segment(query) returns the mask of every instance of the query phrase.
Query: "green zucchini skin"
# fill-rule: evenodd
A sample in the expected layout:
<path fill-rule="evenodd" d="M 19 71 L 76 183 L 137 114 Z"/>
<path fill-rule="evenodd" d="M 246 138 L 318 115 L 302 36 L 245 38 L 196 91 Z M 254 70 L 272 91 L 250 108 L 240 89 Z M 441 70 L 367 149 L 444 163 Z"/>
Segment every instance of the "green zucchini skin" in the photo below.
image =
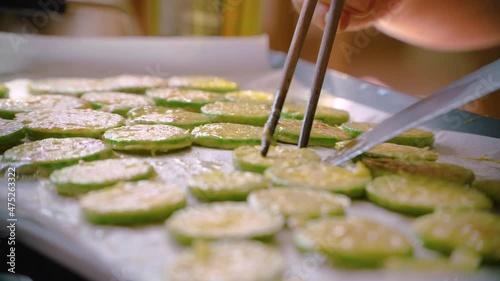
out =
<path fill-rule="evenodd" d="M 15 121 L 9 120 L 0 119 L 0 153 L 20 142 L 26 135 L 25 128 L 23 124 Z"/>
<path fill-rule="evenodd" d="M 366 186 L 368 200 L 382 207 L 393 211 L 416 216 L 427 214 L 441 209 L 462 210 L 489 210 L 492 206 L 491 201 L 484 195 L 476 190 L 468 188 L 462 185 L 446 181 L 439 181 L 427 178 L 392 176 L 383 176 L 375 179 Z"/>
<path fill-rule="evenodd" d="M 256 126 L 230 123 L 212 123 L 194 128 L 191 134 L 193 143 L 207 147 L 225 149 L 234 149 L 241 146 L 253 146 L 260 145 L 261 139 L 262 128 Z"/>
<path fill-rule="evenodd" d="M 171 108 L 177 108 L 195 112 L 200 112 L 202 106 L 219 101 L 224 101 L 224 96 L 216 93 L 205 91 L 188 89 L 178 88 L 160 88 L 158 89 L 152 89 L 147 91 L 146 95 L 151 98 L 156 102 L 156 105 Z"/>
<path fill-rule="evenodd" d="M 500 180 L 482 180 L 480 181 L 475 181 L 472 186 L 486 195 L 498 206 L 500 205 Z"/>
<path fill-rule="evenodd" d="M 318 120 L 314 120 L 308 144 L 310 146 L 317 146 L 334 148 L 336 143 L 340 141 L 350 140 L 351 136 L 344 132 L 343 130 L 336 127 L 330 126 Z M 302 126 L 302 121 L 293 119 L 280 119 L 275 134 L 276 139 L 281 142 L 294 144 L 298 144 L 299 139 Z"/>
<path fill-rule="evenodd" d="M 130 110 L 127 115 L 133 124 L 142 124 L 151 125 L 158 124 L 169 125 L 191 130 L 196 127 L 210 123 L 210 119 L 204 115 L 194 112 L 155 106 L 147 106 L 143 107 L 137 107 Z"/>
<path fill-rule="evenodd" d="M 426 147 L 432 147 L 434 143 L 434 135 L 432 132 L 418 129 L 413 129 L 406 132 L 387 141 L 387 142 L 392 143 L 403 145 L 419 147 L 421 148 Z M 358 136 L 377 125 L 376 123 L 365 123 L 349 122 L 341 125 L 342 129 L 349 134 L 354 138 Z"/>
<path fill-rule="evenodd" d="M 354 160 L 357 161 L 364 157 L 373 158 L 384 158 L 404 160 L 411 161 L 435 161 L 439 158 L 439 154 L 432 151 L 427 147 L 423 148 L 417 148 L 419 147 L 401 145 L 390 143 L 383 143 L 372 148 Z M 335 149 L 342 150 L 350 141 L 337 142 Z"/>
<path fill-rule="evenodd" d="M 349 113 L 346 111 L 338 109 L 328 107 L 318 106 L 316 110 L 314 119 L 322 122 L 328 125 L 332 126 L 339 125 L 348 121 L 349 119 Z M 280 117 L 300 120 L 303 120 L 305 114 L 306 106 L 296 105 L 289 105 L 284 107 Z"/>
<path fill-rule="evenodd" d="M 90 92 L 82 95 L 80 98 L 90 103 L 94 109 L 106 112 L 114 113 L 122 116 L 127 118 L 128 111 L 135 107 L 141 106 L 154 105 L 154 101 L 148 97 L 140 95 L 128 93 L 116 92 Z"/>
<path fill-rule="evenodd" d="M 362 161 L 370 170 L 373 177 L 377 177 L 391 174 L 405 176 L 416 176 L 448 181 L 460 184 L 469 184 L 473 182 L 475 178 L 474 173 L 470 170 L 457 165 L 443 163 L 424 161 L 408 161 L 393 159 L 377 159 L 363 158 Z"/>
<path fill-rule="evenodd" d="M 223 94 L 229 92 L 238 91 L 239 87 L 237 83 L 228 79 L 222 77 L 210 76 L 175 76 L 169 78 L 167 82 L 169 87 L 178 88 L 183 88 L 195 90 L 199 90 L 218 93 Z"/>
<path fill-rule="evenodd" d="M 9 89 L 6 85 L 2 84 L 0 84 L 0 98 L 9 98 Z"/>

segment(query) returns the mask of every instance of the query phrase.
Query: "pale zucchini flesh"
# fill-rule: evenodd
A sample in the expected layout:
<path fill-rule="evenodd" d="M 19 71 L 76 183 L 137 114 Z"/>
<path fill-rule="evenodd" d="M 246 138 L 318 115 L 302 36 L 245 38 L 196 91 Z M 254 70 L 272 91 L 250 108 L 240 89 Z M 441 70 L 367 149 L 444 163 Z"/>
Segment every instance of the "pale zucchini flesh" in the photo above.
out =
<path fill-rule="evenodd" d="M 90 222 L 96 224 L 102 224 L 125 225 L 159 222 L 164 220 L 177 210 L 183 208 L 186 204 L 186 193 L 179 187 L 161 182 L 151 181 L 138 181 L 136 182 L 122 182 L 108 188 L 91 192 L 84 195 L 80 198 L 80 205 L 86 219 Z"/>
<path fill-rule="evenodd" d="M 368 150 L 367 152 L 363 153 L 361 157 L 378 158 L 384 158 L 397 159 L 411 161 L 434 161 L 439 158 L 439 154 L 432 151 L 427 147 L 421 148 L 411 146 L 401 145 L 390 143 L 383 143 Z M 346 141 L 337 143 L 335 149 L 341 150 L 351 141 Z"/>
<path fill-rule="evenodd" d="M 186 250 L 182 253 L 168 266 L 167 275 L 169 281 L 236 281 L 276 281 L 281 280 L 285 269 L 285 261 L 278 250 L 271 247 L 255 241 L 224 241 L 222 242 L 212 242 L 199 245 L 193 249 Z"/>
<path fill-rule="evenodd" d="M 86 92 L 101 91 L 106 90 L 102 83 L 100 79 L 84 78 L 48 78 L 50 79 L 37 80 L 33 81 L 29 84 L 28 88 L 31 94 L 39 95 L 52 94 L 79 96 Z"/>
<path fill-rule="evenodd" d="M 241 146 L 246 146 L 259 145 L 261 141 L 262 128 L 257 126 L 229 123 L 214 123 L 196 127 L 191 131 L 193 143 L 203 146 L 208 147 L 226 149 L 234 149 Z"/>
<path fill-rule="evenodd" d="M 127 151 L 140 151 L 163 152 L 184 148 L 191 146 L 190 131 L 178 127 L 167 125 L 133 125 L 131 126 L 125 126 L 108 130 L 103 135 L 103 140 L 116 150 Z"/>
<path fill-rule="evenodd" d="M 244 201 L 250 192 L 260 189 L 264 189 L 268 187 L 268 180 L 261 175 L 255 173 L 235 171 L 229 172 L 225 172 L 217 170 L 192 176 L 188 181 L 188 186 L 192 194 L 200 201 Z"/>
<path fill-rule="evenodd" d="M 232 156 L 233 166 L 240 170 L 260 173 L 264 173 L 265 170 L 273 165 L 284 163 L 302 163 L 305 161 L 320 161 L 321 157 L 315 152 L 307 148 L 300 148 L 280 146 L 270 146 L 266 157 L 263 157 L 260 153 L 260 146 L 244 146 L 238 148 L 233 151 Z"/>
<path fill-rule="evenodd" d="M 102 87 L 108 91 L 126 92 L 129 93 L 144 94 L 148 89 L 153 88 L 165 87 L 167 84 L 166 79 L 159 77 L 144 75 L 118 75 L 120 76 L 110 77 L 106 78 L 101 81 Z"/>
<path fill-rule="evenodd" d="M 483 257 L 486 262 L 496 262 L 500 261 L 500 217 L 496 214 L 477 211 L 457 212 L 459 211 L 441 211 L 418 218 L 413 224 L 413 229 L 417 236 L 422 239 L 426 247 L 448 254 L 453 253 L 454 250 L 464 248 L 474 252 Z M 455 255 L 455 261 L 459 258 Z M 465 263 L 471 263 L 466 260 Z"/>
<path fill-rule="evenodd" d="M 362 164 L 358 162 L 354 168 L 348 169 L 322 162 L 311 162 L 300 164 L 286 164 L 273 166 L 265 171 L 265 175 L 270 178 L 274 185 L 305 188 L 317 190 L 323 190 L 346 195 L 352 198 L 358 198 L 364 195 L 366 185 L 371 179 L 369 170 Z"/>
<path fill-rule="evenodd" d="M 101 112 L 89 109 L 74 109 L 60 110 L 54 109 L 52 110 L 38 110 L 27 113 L 22 113 L 16 114 L 16 120 L 24 124 L 27 130 L 28 136 L 33 139 L 39 139 L 57 137 L 55 138 L 78 137 L 83 137 L 100 138 L 106 130 L 124 125 L 125 119 L 121 116 L 113 113 Z"/>
<path fill-rule="evenodd" d="M 25 136 L 26 132 L 23 124 L 15 121 L 10 120 L 0 119 L 0 151 L 4 151 L 5 149 L 9 148 L 17 143 L 22 140 Z"/>
<path fill-rule="evenodd" d="M 133 124 L 159 124 L 170 125 L 186 129 L 190 129 L 210 123 L 210 119 L 206 116 L 198 113 L 176 109 L 172 109 L 163 107 L 151 106 L 144 107 L 140 107 L 134 108 L 127 113 L 128 117 Z"/>
<path fill-rule="evenodd" d="M 185 89 L 169 88 L 160 88 L 158 89 L 152 89 L 147 91 L 146 95 L 154 99 L 157 106 L 163 106 L 173 108 L 180 108 L 191 111 L 200 112 L 201 107 L 208 104 L 218 101 L 224 100 L 223 95 L 206 91 Z"/>
<path fill-rule="evenodd" d="M 90 104 L 83 100 L 79 99 L 75 97 L 58 95 L 46 95 L 42 96 L 33 96 L 23 100 L 0 99 L 0 117 L 7 119 L 13 119 L 17 113 L 29 112 L 37 110 L 49 109 L 53 110 L 56 109 L 60 110 L 69 109 L 81 109 L 90 108 Z"/>
<path fill-rule="evenodd" d="M 342 141 L 351 139 L 351 136 L 346 133 L 341 129 L 337 127 L 330 126 L 318 120 L 314 120 L 311 131 L 308 145 L 312 146 L 335 147 L 335 143 Z M 278 141 L 286 143 L 296 144 L 298 143 L 302 126 L 302 120 L 288 119 L 280 119 L 276 131 L 275 136 Z"/>
<path fill-rule="evenodd" d="M 272 239 L 275 234 L 282 229 L 284 222 L 283 217 L 272 213 L 268 211 L 254 208 L 245 203 L 227 202 L 218 203 L 203 204 L 178 211 L 171 216 L 166 222 L 167 229 L 172 237 L 178 242 L 182 244 L 189 245 L 195 240 L 247 239 L 254 239 L 267 240 Z"/>
<path fill-rule="evenodd" d="M 168 79 L 168 87 L 185 88 L 212 92 L 223 93 L 230 92 L 238 90 L 238 84 L 235 82 L 225 78 L 213 76 L 175 76 Z"/>
<path fill-rule="evenodd" d="M 314 119 L 322 121 L 324 123 L 332 126 L 339 125 L 348 121 L 349 119 L 349 114 L 347 111 L 323 106 L 318 106 L 315 113 Z M 284 106 L 280 117 L 302 120 L 305 116 L 306 106 L 304 105 L 288 105 Z"/>
<path fill-rule="evenodd" d="M 274 95 L 268 92 L 260 91 L 255 91 L 247 90 L 245 91 L 241 91 L 229 92 L 225 94 L 225 98 L 227 101 L 236 102 L 261 103 L 264 104 L 272 104 L 274 99 Z"/>
<path fill-rule="evenodd" d="M 201 107 L 201 112 L 210 118 L 212 122 L 245 124 L 257 126 L 263 126 L 266 122 L 270 113 L 270 109 L 269 105 L 252 103 L 238 102 L 216 102 L 214 103 L 208 104 Z"/>
<path fill-rule="evenodd" d="M 432 147 L 434 143 L 434 135 L 432 132 L 418 129 L 412 129 L 402 134 L 391 139 L 387 142 L 404 145 L 419 147 Z M 342 124 L 342 128 L 349 134 L 354 138 L 358 136 L 377 125 L 376 123 L 368 123 L 352 122 Z"/>
<path fill-rule="evenodd" d="M 323 253 L 333 261 L 335 265 L 346 267 L 377 267 L 382 266 L 385 260 L 390 257 L 403 257 L 412 255 L 412 246 L 408 238 L 390 227 L 364 218 L 352 217 L 340 218 L 325 218 L 309 222 L 307 225 L 296 230 L 294 234 L 294 240 L 296 245 L 300 250 L 307 251 L 315 251 Z"/>
<path fill-rule="evenodd" d="M 35 173 L 41 170 L 53 171 L 53 170 L 76 164 L 81 160 L 90 161 L 109 158 L 112 154 L 110 147 L 100 140 L 89 138 L 67 138 L 63 139 L 55 138 L 41 140 L 22 144 L 7 150 L 3 155 L 2 162 L 26 166 L 22 169 L 26 174 L 31 173 Z"/>
<path fill-rule="evenodd" d="M 377 159 L 363 158 L 362 161 L 370 170 L 374 177 L 389 175 L 413 176 L 424 177 L 432 179 L 449 181 L 460 184 L 468 184 L 472 183 L 475 177 L 474 173 L 468 169 L 454 164 L 425 161 L 408 161 L 396 159 Z"/>
<path fill-rule="evenodd" d="M 268 189 L 256 190 L 250 194 L 247 200 L 249 204 L 257 208 L 261 208 L 266 209 L 272 212 L 280 214 L 288 218 L 287 224 L 291 227 L 295 227 L 303 223 L 308 220 L 324 217 L 333 216 L 342 216 L 350 204 L 350 199 L 346 196 L 337 194 L 337 195 L 324 191 L 309 190 L 298 188 L 274 188 Z"/>
<path fill-rule="evenodd" d="M 135 94 L 115 92 L 89 92 L 91 93 L 86 93 L 81 96 L 81 99 L 90 103 L 91 103 L 93 108 L 101 111 L 115 113 L 120 115 L 126 117 L 129 110 L 135 107 L 141 106 L 154 105 L 154 101 L 148 97 Z"/>
<path fill-rule="evenodd" d="M 108 159 L 99 161 L 85 162 L 81 163 L 52 172 L 49 178 L 51 183 L 54 184 L 59 194 L 72 196 L 111 186 L 121 181 L 136 181 L 150 178 L 155 175 L 155 170 L 148 162 L 132 159 Z"/>
<path fill-rule="evenodd" d="M 478 191 L 455 183 L 415 177 L 411 178 L 398 176 L 383 176 L 375 179 L 368 184 L 366 188 L 368 199 L 374 203 L 390 210 L 403 213 L 415 215 L 420 215 L 443 209 L 460 210 L 489 209 L 492 207 L 491 201 L 484 195 Z"/>

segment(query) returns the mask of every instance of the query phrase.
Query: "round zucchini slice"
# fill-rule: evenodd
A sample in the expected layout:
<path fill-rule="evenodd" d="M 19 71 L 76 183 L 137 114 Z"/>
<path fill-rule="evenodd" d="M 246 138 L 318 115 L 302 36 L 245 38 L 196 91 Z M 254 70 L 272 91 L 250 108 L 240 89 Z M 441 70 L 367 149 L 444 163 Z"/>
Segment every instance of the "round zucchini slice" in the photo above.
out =
<path fill-rule="evenodd" d="M 188 186 L 192 194 L 200 201 L 244 201 L 250 192 L 259 189 L 263 189 L 268 187 L 268 180 L 259 174 L 247 172 L 233 171 L 227 173 L 219 170 L 196 175 L 190 178 L 188 182 Z"/>
<path fill-rule="evenodd" d="M 168 280 L 173 281 L 232 281 L 236 280 L 243 281 L 274 281 L 281 280 L 285 269 L 285 263 L 284 259 L 277 250 L 261 243 L 254 241 L 222 241 L 220 242 L 211 242 L 195 248 L 187 250 L 179 255 L 173 263 L 169 264 L 167 272 Z"/>
<path fill-rule="evenodd" d="M 146 91 L 146 95 L 154 99 L 157 105 L 162 106 L 173 108 L 180 108 L 191 111 L 200 112 L 201 107 L 207 104 L 215 102 L 224 100 L 223 96 L 219 94 L 205 91 L 197 90 L 184 89 L 170 88 L 162 88 L 160 89 L 154 89 Z"/>
<path fill-rule="evenodd" d="M 404 145 L 419 147 L 432 147 L 434 142 L 434 135 L 432 132 L 418 129 L 412 129 L 402 134 L 391 139 L 386 142 Z M 342 128 L 349 134 L 354 138 L 358 136 L 377 125 L 376 123 L 349 122 L 342 124 Z"/>
<path fill-rule="evenodd" d="M 102 81 L 103 88 L 109 91 L 123 92 L 141 94 L 145 94 L 146 90 L 151 88 L 166 87 L 167 83 L 166 79 L 159 77 L 144 75 L 120 75 L 118 76 L 105 78 Z"/>
<path fill-rule="evenodd" d="M 112 149 L 100 140 L 89 138 L 67 138 L 63 139 L 53 138 L 46 139 L 22 144 L 7 150 L 3 155 L 2 162 L 20 166 L 21 170 L 20 174 L 28 174 L 37 172 L 46 172 L 76 164 L 81 160 L 90 161 L 108 158 L 112 155 Z"/>
<path fill-rule="evenodd" d="M 25 136 L 25 130 L 23 124 L 15 121 L 9 120 L 0 119 L 0 152 L 12 146 L 22 140 Z"/>
<path fill-rule="evenodd" d="M 124 151 L 150 151 L 154 154 L 156 152 L 165 152 L 169 150 L 175 150 L 191 146 L 191 141 L 189 131 L 174 126 L 166 125 L 135 125 L 131 126 L 127 126 L 111 129 L 105 132 L 102 139 L 107 143 L 111 145 L 113 149 Z"/>
<path fill-rule="evenodd" d="M 259 173 L 263 173 L 268 168 L 276 164 L 285 163 L 297 163 L 295 164 L 303 163 L 307 161 L 314 161 L 319 162 L 322 158 L 315 152 L 307 148 L 302 148 L 278 146 L 270 146 L 266 157 L 263 157 L 260 153 L 260 146 L 242 146 L 234 150 L 232 154 L 233 164 L 235 168 L 243 171 L 247 171 Z"/>
<path fill-rule="evenodd" d="M 122 182 L 108 188 L 91 192 L 82 196 L 80 202 L 85 218 L 90 222 L 96 224 L 130 225 L 164 221 L 168 217 L 174 212 L 182 208 L 186 205 L 186 193 L 179 187 L 170 185 L 162 182 L 148 181 L 140 181 L 136 182 Z"/>
<path fill-rule="evenodd" d="M 236 102 L 255 103 L 268 104 L 268 105 L 273 103 L 274 99 L 274 95 L 268 92 L 260 91 L 256 91 L 247 90 L 243 91 L 239 91 L 231 92 L 225 94 L 225 98 L 227 101 Z"/>
<path fill-rule="evenodd" d="M 178 88 L 185 88 L 205 91 L 221 93 L 224 93 L 238 90 L 238 84 L 235 82 L 224 78 L 213 76 L 175 76 L 168 79 L 168 86 Z"/>
<path fill-rule="evenodd" d="M 324 123 L 332 126 L 339 125 L 349 120 L 349 113 L 346 111 L 329 107 L 322 106 L 318 106 L 316 110 L 314 119 L 322 121 Z M 301 120 L 305 117 L 306 106 L 304 105 L 287 105 L 282 109 L 281 117 Z"/>
<path fill-rule="evenodd" d="M 28 86 L 29 92 L 36 95 L 43 94 L 55 94 L 66 95 L 79 96 L 86 92 L 101 91 L 106 90 L 103 85 L 101 80 L 97 79 L 85 78 L 49 78 L 51 79 L 38 80 L 32 81 Z"/>
<path fill-rule="evenodd" d="M 134 108 L 128 112 L 128 116 L 133 124 L 159 124 L 170 125 L 186 129 L 192 129 L 195 127 L 210 123 L 210 120 L 207 116 L 194 112 L 155 106 L 147 106 L 141 107 Z"/>
<path fill-rule="evenodd" d="M 417 236 L 424 241 L 424 246 L 448 254 L 457 249 L 465 248 L 475 252 L 482 256 L 486 262 L 496 262 L 500 261 L 500 217 L 494 214 L 477 211 L 458 212 L 454 211 L 437 212 L 421 217 L 414 221 L 413 225 L 413 229 Z"/>
<path fill-rule="evenodd" d="M 432 151 L 427 147 L 421 148 L 411 146 L 401 145 L 390 143 L 383 143 L 372 148 L 366 152 L 362 154 L 362 157 L 377 158 L 385 158 L 405 160 L 412 161 L 434 161 L 439 158 L 439 154 Z M 346 141 L 342 142 L 337 142 L 335 149 L 342 150 L 344 146 L 348 144 L 351 141 Z"/>
<path fill-rule="evenodd" d="M 182 244 L 189 245 L 196 239 L 207 240 L 232 239 L 252 239 L 265 240 L 272 239 L 274 235 L 283 228 L 284 221 L 283 217 L 272 213 L 266 210 L 256 209 L 245 203 L 227 202 L 218 203 L 203 204 L 176 212 L 166 222 L 166 226 L 169 232 L 175 240 Z"/>
<path fill-rule="evenodd" d="M 201 108 L 201 112 L 210 118 L 212 122 L 247 124 L 257 126 L 264 126 L 270 114 L 270 109 L 268 105 L 262 104 L 238 102 L 217 102 L 205 105 Z"/>
<path fill-rule="evenodd" d="M 134 94 L 115 92 L 89 92 L 91 93 L 86 93 L 81 96 L 81 99 L 91 103 L 93 108 L 101 111 L 115 113 L 125 117 L 127 117 L 127 112 L 131 109 L 138 106 L 154 105 L 154 101 L 148 97 Z"/>
<path fill-rule="evenodd" d="M 310 162 L 308 163 L 275 165 L 265 171 L 265 175 L 271 179 L 272 183 L 279 186 L 299 187 L 319 190 L 323 190 L 346 195 L 352 198 L 358 198 L 364 195 L 366 185 L 371 179 L 369 170 L 363 164 L 358 162 L 354 169 L 348 169 L 321 162 Z"/>
<path fill-rule="evenodd" d="M 54 171 L 49 178 L 51 183 L 55 185 L 59 194 L 72 196 L 85 193 L 94 190 L 99 189 L 113 185 L 120 181 L 136 181 L 150 178 L 155 175 L 154 169 L 148 162 L 132 159 L 110 159 L 98 161 L 85 162 L 58 170 Z"/>
<path fill-rule="evenodd" d="M 351 137 L 341 129 L 337 127 L 330 126 L 318 120 L 314 120 L 313 123 L 310 135 L 309 146 L 335 147 L 335 143 L 337 142 L 351 139 Z M 275 136 L 277 140 L 286 143 L 298 144 L 299 139 L 302 126 L 302 120 L 288 119 L 280 119 L 276 131 Z"/>
<path fill-rule="evenodd" d="M 368 199 L 378 205 L 393 211 L 414 215 L 420 215 L 432 212 L 436 210 L 445 209 L 469 210 L 476 209 L 488 209 L 492 207 L 491 201 L 484 195 L 475 189 L 467 188 L 461 185 L 450 182 L 415 177 L 411 178 L 396 176 L 383 176 L 375 179 L 370 183 L 366 187 Z"/>
<path fill-rule="evenodd" d="M 192 136 L 193 142 L 201 146 L 225 149 L 233 149 L 240 146 L 251 145 L 260 145 L 262 129 L 263 128 L 249 125 L 228 123 L 215 123 L 211 124 L 208 124 L 194 128 L 192 132 Z"/>
<path fill-rule="evenodd" d="M 0 100 L 0 117 L 7 119 L 13 119 L 17 113 L 28 112 L 45 109 L 49 109 L 53 110 L 56 109 L 60 110 L 69 109 L 81 109 L 90 108 L 90 105 L 86 102 L 75 97 L 56 95 L 45 95 L 43 96 L 33 96 L 25 100 Z"/>
<path fill-rule="evenodd" d="M 444 180 L 461 184 L 468 184 L 472 183 L 475 177 L 474 173 L 470 170 L 463 167 L 451 164 L 425 161 L 407 161 L 395 159 L 377 159 L 363 158 L 362 161 L 370 170 L 374 177 L 388 175 L 415 176 L 424 177 L 439 180 Z"/>
<path fill-rule="evenodd" d="M 9 96 L 9 89 L 6 85 L 2 84 L 0 84 L 0 98 L 5 99 L 3 98 L 8 98 Z"/>
<path fill-rule="evenodd" d="M 349 217 L 345 218 L 324 218 L 309 222 L 305 227 L 297 229 L 294 235 L 294 240 L 297 247 L 303 251 L 314 251 L 323 253 L 333 261 L 335 265 L 347 267 L 375 267 L 382 266 L 385 260 L 390 257 L 410 256 L 412 253 L 412 245 L 406 237 L 393 229 L 389 227 L 367 219 L 355 217 Z"/>
<path fill-rule="evenodd" d="M 500 205 L 500 180 L 485 180 L 481 181 L 476 181 L 473 183 L 473 187 L 482 192 L 486 195 L 494 202 L 499 205 Z"/>
<path fill-rule="evenodd" d="M 16 114 L 16 120 L 25 124 L 27 131 L 29 137 L 33 139 L 39 139 L 55 137 L 56 138 L 73 137 L 83 137 L 100 138 L 105 131 L 112 128 L 123 126 L 125 119 L 119 115 L 105 112 L 101 112 L 89 109 L 77 109 L 57 110 L 54 109 L 50 110 L 38 110 L 27 113 L 20 113 Z"/>
<path fill-rule="evenodd" d="M 342 195 L 335 195 L 325 191 L 308 190 L 297 188 L 274 188 L 270 189 L 258 190 L 251 193 L 248 198 L 249 204 L 257 208 L 267 209 L 272 212 L 277 213 L 289 218 L 288 225 L 292 227 L 300 225 L 306 221 L 312 219 L 329 216 L 338 216 L 343 215 L 345 210 L 350 206 L 350 199 Z"/>

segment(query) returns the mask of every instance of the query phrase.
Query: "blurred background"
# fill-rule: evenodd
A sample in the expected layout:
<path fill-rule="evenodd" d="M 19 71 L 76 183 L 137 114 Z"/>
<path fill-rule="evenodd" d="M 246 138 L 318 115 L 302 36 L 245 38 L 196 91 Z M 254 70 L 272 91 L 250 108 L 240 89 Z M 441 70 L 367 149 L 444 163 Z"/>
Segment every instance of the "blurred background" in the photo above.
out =
<path fill-rule="evenodd" d="M 290 0 L 87 0 L 0 0 L 0 31 L 61 36 L 249 36 L 268 34 L 270 39 L 270 49 L 283 52 L 287 52 L 298 16 Z M 459 78 L 500 57 L 500 47 L 485 50 L 469 52 L 438 52 L 409 45 L 380 33 L 373 28 L 356 32 L 342 33 L 337 37 L 329 66 L 334 69 L 412 95 L 423 97 Z M 464 108 L 468 110 L 500 119 L 500 93 L 495 93 Z M 314 62 L 319 48 L 322 32 L 315 26 L 311 26 L 302 55 L 303 59 Z"/>

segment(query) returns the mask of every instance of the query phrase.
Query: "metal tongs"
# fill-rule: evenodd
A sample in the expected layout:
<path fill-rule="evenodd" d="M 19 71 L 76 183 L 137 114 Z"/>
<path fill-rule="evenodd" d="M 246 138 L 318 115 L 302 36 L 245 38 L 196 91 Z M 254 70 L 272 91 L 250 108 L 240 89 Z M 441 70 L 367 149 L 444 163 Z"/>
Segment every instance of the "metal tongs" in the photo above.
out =
<path fill-rule="evenodd" d="M 452 110 L 500 89 L 500 59 L 462 78 L 394 115 L 349 143 L 341 152 L 329 156 L 324 160 L 335 165 L 339 165 L 359 155 L 373 147 L 394 137 L 410 129 L 420 125 Z M 318 0 L 306 0 L 302 8 L 285 64 L 285 69 L 272 110 L 263 132 L 262 140 L 261 155 L 266 156 L 271 143 L 292 78 L 299 58 L 300 52 Z M 329 12 L 329 16 L 327 20 L 316 65 L 312 86 L 303 122 L 298 147 L 302 148 L 307 146 L 315 114 L 330 55 L 344 4 L 344 0 L 333 0 Z"/>

